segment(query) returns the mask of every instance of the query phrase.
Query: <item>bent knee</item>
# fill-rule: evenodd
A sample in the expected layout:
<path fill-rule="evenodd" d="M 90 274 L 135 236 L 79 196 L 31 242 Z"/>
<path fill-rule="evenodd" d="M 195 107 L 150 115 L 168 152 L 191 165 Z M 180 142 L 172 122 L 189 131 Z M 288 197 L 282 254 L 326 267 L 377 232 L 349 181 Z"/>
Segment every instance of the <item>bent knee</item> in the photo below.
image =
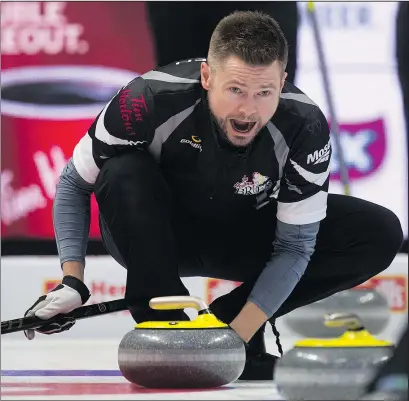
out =
<path fill-rule="evenodd" d="M 394 256 L 398 253 L 402 246 L 403 240 L 403 232 L 401 223 L 399 219 L 395 213 L 390 210 L 386 208 L 382 208 L 382 213 L 378 219 L 378 223 L 381 227 L 380 234 L 381 238 L 383 239 L 384 249 L 389 252 Z"/>
<path fill-rule="evenodd" d="M 145 151 L 137 150 L 119 155 L 107 160 L 102 167 L 95 183 L 95 195 L 99 204 L 109 198 L 113 201 L 120 199 L 121 197 L 124 202 L 127 198 L 129 202 L 148 201 L 152 201 L 152 199 L 169 199 L 169 191 L 159 167 L 152 155 Z"/>
<path fill-rule="evenodd" d="M 396 214 L 390 210 L 381 206 L 377 206 L 376 211 L 368 216 L 370 219 L 368 230 L 373 230 L 371 235 L 373 252 L 380 263 L 379 262 L 380 271 L 382 271 L 389 267 L 393 260 L 399 252 L 402 246 L 403 240 L 403 233 L 401 223 Z"/>
<path fill-rule="evenodd" d="M 114 157 L 107 159 L 103 165 L 96 180 L 96 186 L 102 185 L 104 183 L 108 183 L 113 186 L 119 183 L 121 179 L 129 179 L 133 180 L 142 179 L 145 177 L 158 172 L 158 167 L 152 156 L 148 152 L 139 150 L 129 152 L 125 152 Z"/>

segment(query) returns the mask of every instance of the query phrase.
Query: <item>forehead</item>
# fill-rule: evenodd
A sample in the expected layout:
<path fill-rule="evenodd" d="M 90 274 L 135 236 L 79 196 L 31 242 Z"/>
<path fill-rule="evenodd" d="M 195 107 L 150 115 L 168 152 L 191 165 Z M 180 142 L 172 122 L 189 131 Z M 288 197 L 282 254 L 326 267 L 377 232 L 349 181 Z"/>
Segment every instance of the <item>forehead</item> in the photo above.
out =
<path fill-rule="evenodd" d="M 232 81 L 240 82 L 245 85 L 250 86 L 256 85 L 259 86 L 271 86 L 279 85 L 281 77 L 282 67 L 280 63 L 276 61 L 267 66 L 257 66 L 249 65 L 239 58 L 232 56 L 222 62 L 217 70 L 217 74 L 222 81 L 226 83 Z"/>

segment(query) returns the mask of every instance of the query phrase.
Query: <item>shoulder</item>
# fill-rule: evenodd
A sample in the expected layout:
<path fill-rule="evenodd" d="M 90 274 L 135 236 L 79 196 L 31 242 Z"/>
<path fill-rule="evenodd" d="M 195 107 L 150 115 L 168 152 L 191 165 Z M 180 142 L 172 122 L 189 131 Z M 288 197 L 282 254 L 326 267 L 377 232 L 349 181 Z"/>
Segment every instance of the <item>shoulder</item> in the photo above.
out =
<path fill-rule="evenodd" d="M 319 141 L 317 142 L 328 141 L 330 132 L 327 120 L 321 109 L 312 99 L 293 84 L 286 82 L 280 97 L 279 105 L 276 112 L 270 122 L 275 130 L 279 131 L 289 147 L 296 141 L 302 140 L 302 142 L 314 139 Z"/>
<path fill-rule="evenodd" d="M 293 84 L 286 82 L 284 86 L 283 90 L 280 96 L 279 108 L 288 112 L 302 119 L 306 119 L 311 113 L 315 112 L 320 111 L 319 106 L 306 94 Z"/>
<path fill-rule="evenodd" d="M 131 90 L 131 93 L 138 93 L 142 91 L 151 99 L 151 108 L 156 111 L 152 115 L 158 127 L 174 115 L 193 109 L 203 98 L 204 94 L 204 90 L 201 84 L 200 66 L 203 59 L 193 59 L 195 60 L 178 61 L 165 66 L 154 69 L 145 73 L 131 82 L 127 88 Z"/>
<path fill-rule="evenodd" d="M 175 62 L 165 66 L 154 69 L 143 74 L 141 77 L 149 86 L 154 96 L 157 96 L 167 94 L 186 94 L 190 92 L 199 92 L 202 88 L 201 83 L 200 68 L 201 62 L 205 59 L 194 59 L 192 60 L 184 60 Z"/>

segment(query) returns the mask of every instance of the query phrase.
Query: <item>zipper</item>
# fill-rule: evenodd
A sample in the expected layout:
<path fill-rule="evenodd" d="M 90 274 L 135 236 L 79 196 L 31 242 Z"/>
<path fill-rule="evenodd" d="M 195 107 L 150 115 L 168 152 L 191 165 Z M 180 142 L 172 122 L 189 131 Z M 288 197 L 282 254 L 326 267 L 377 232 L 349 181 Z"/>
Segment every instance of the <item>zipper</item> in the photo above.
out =
<path fill-rule="evenodd" d="M 214 161 L 215 159 L 217 163 L 217 167 L 215 170 L 213 178 L 213 186 L 209 198 L 210 200 L 214 200 L 215 195 L 220 182 L 220 178 L 224 175 L 228 176 L 228 170 L 229 166 L 222 161 L 226 161 L 225 160 L 222 147 L 220 145 L 216 127 L 215 126 L 216 122 L 213 121 L 210 116 L 208 127 L 210 130 L 213 137 L 213 140 L 216 146 L 213 149 Z M 251 150 L 252 146 L 252 144 L 246 151 L 244 155 L 240 156 L 238 155 L 239 158 L 242 157 L 246 159 Z M 223 172 L 223 174 L 219 174 L 219 172 Z M 227 163 L 229 160 L 227 156 Z M 203 106 L 205 103 L 203 101 Z"/>

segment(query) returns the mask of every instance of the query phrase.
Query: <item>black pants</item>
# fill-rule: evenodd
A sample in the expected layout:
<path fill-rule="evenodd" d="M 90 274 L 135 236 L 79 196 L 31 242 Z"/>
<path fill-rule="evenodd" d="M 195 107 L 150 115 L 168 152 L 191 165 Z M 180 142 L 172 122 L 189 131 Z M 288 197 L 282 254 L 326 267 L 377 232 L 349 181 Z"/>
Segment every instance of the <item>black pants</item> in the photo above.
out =
<path fill-rule="evenodd" d="M 238 288 L 214 301 L 210 307 L 219 319 L 229 322 L 235 317 L 245 303 L 254 283 L 271 254 L 275 228 L 275 204 L 270 205 L 234 221 L 210 221 L 185 215 L 172 201 L 171 193 L 159 167 L 148 152 L 137 151 L 108 160 L 102 169 L 95 185 L 95 192 L 100 210 L 104 241 L 117 261 L 127 267 L 127 286 L 126 295 L 132 315 L 137 322 L 149 319 L 162 319 L 169 320 L 182 319 L 182 311 L 152 311 L 147 304 L 155 296 L 189 295 L 180 277 L 195 276 L 211 277 L 243 282 Z M 402 230 L 398 218 L 388 209 L 360 199 L 339 195 L 329 194 L 327 216 L 322 222 L 314 254 L 304 275 L 292 293 L 276 313 L 274 317 L 283 315 L 295 309 L 357 285 L 379 273 L 389 266 L 400 248 L 402 240 Z"/>
<path fill-rule="evenodd" d="M 289 47 L 289 57 L 287 71 L 288 75 L 287 80 L 294 83 L 297 59 L 297 36 L 299 21 L 297 2 L 272 1 L 268 2 L 247 1 L 239 2 L 213 2 L 205 1 L 195 2 L 153 1 L 146 3 L 154 43 L 156 51 L 157 63 L 160 67 L 179 60 L 200 57 L 207 57 L 208 47 L 213 30 L 221 19 L 236 10 L 258 10 L 270 15 L 277 20 L 287 40 Z"/>

